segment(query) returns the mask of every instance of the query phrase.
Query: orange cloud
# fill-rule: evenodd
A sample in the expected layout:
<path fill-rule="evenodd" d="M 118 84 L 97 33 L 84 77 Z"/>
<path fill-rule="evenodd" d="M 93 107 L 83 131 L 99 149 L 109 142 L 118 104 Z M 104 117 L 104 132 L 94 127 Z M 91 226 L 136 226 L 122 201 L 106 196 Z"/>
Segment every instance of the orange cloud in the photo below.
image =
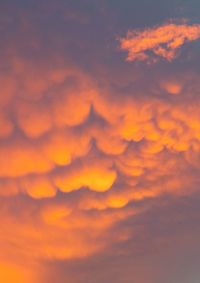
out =
<path fill-rule="evenodd" d="M 150 278 L 143 276 L 144 256 L 140 257 L 140 249 L 145 249 L 145 243 L 154 253 L 164 243 L 157 238 L 152 222 L 162 230 L 160 209 L 156 210 L 152 220 L 152 210 L 170 199 L 186 200 L 186 196 L 198 193 L 200 182 L 199 174 L 200 164 L 200 117 L 199 80 L 198 67 L 183 70 L 182 66 L 167 64 L 167 70 L 163 70 L 162 64 L 141 68 L 134 64 L 123 64 L 120 60 L 116 60 L 111 44 L 105 44 L 116 25 L 115 12 L 107 13 L 107 9 L 111 6 L 104 3 L 98 10 L 95 4 L 91 10 L 98 12 L 98 18 L 94 17 L 87 10 L 89 6 L 75 1 L 45 1 L 22 6 L 6 4 L 0 10 L 1 45 L 0 94 L 0 283 L 88 282 L 105 282 L 129 280 L 129 270 L 117 279 L 121 272 L 121 257 L 125 266 L 127 259 L 130 264 L 131 273 L 134 266 L 147 282 Z M 179 50 L 185 43 L 194 41 L 200 38 L 200 25 L 190 25 L 185 22 L 172 22 L 142 30 L 133 30 L 120 40 L 121 49 L 128 53 L 127 60 L 153 62 L 161 58 L 171 61 L 177 56 Z M 50 276 L 53 264 L 65 269 L 75 267 L 77 276 L 66 276 L 58 272 L 55 279 Z M 113 270 L 114 277 L 108 278 L 98 274 L 95 263 L 99 266 L 103 263 Z M 106 34 L 98 28 L 101 20 L 109 16 L 113 19 L 112 23 L 105 21 Z M 162 234 L 167 232 L 166 226 L 173 217 L 170 209 L 166 209 L 166 220 Z M 91 280 L 86 271 L 79 268 L 82 263 L 86 269 L 95 271 Z M 175 229 L 175 234 L 184 221 L 181 216 Z M 157 245 L 155 250 L 151 242 L 151 232 Z M 14 10 L 7 18 L 6 9 Z M 45 266 L 48 274 L 49 281 L 43 273 Z M 96 34 L 95 26 L 91 23 L 97 24 L 99 33 Z M 166 241 L 164 246 L 168 249 L 170 242 Z M 194 234 L 190 233 L 191 243 Z M 83 12 L 75 13 L 77 8 Z M 120 261 L 114 262 L 119 255 Z M 154 221 L 158 214 L 159 221 Z M 149 259 L 153 259 L 151 251 Z M 183 213 L 177 208 L 178 214 Z M 147 274 L 151 273 L 149 266 Z"/>
<path fill-rule="evenodd" d="M 5 95 L 0 96 L 0 122 L 2 130 L 0 136 L 0 203 L 2 208 L 0 212 L 1 225 L 0 248 L 2 257 L 18 266 L 18 261 L 26 262 L 40 262 L 48 260 L 59 260 L 84 258 L 103 251 L 113 244 L 127 241 L 134 231 L 121 229 L 119 233 L 112 233 L 124 221 L 148 209 L 145 200 L 151 199 L 155 200 L 166 193 L 176 196 L 190 194 L 197 189 L 200 161 L 198 157 L 200 149 L 200 132 L 199 99 L 195 96 L 199 86 L 198 77 L 193 73 L 176 76 L 162 76 L 152 87 L 158 95 L 151 94 L 146 86 L 140 86 L 140 96 L 133 91 L 116 93 L 111 87 L 101 86 L 93 77 L 68 63 L 57 60 L 50 66 L 44 60 L 39 69 L 36 62 L 28 63 L 25 59 L 11 60 L 11 70 L 7 75 L 13 87 L 8 91 L 5 85 Z M 131 205 L 140 202 L 138 206 Z"/>
<path fill-rule="evenodd" d="M 85 187 L 89 188 L 92 190 L 102 192 L 109 190 L 115 181 L 117 176 L 116 172 L 112 168 L 112 162 L 101 160 L 101 157 L 96 160 L 89 159 L 89 161 L 83 161 L 78 165 L 68 169 L 64 174 L 59 174 L 54 178 L 55 186 L 58 187 L 61 191 L 68 192 L 79 189 Z"/>
<path fill-rule="evenodd" d="M 120 48 L 123 50 L 128 52 L 127 61 L 156 61 L 160 57 L 165 59 L 171 61 L 176 57 L 178 49 L 187 42 L 195 41 L 200 38 L 200 25 L 196 24 L 190 25 L 186 23 L 181 23 L 179 24 L 171 22 L 163 25 L 150 28 L 147 28 L 143 30 L 130 30 L 125 38 L 120 39 Z"/>

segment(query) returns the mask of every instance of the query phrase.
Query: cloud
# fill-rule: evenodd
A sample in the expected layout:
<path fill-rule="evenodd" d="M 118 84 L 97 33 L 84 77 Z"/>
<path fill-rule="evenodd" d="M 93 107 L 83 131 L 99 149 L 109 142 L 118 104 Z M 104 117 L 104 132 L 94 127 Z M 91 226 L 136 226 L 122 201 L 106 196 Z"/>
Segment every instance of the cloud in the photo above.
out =
<path fill-rule="evenodd" d="M 0 244 L 0 273 L 2 265 L 8 279 L 12 269 L 16 277 L 24 274 L 23 264 L 37 264 L 30 269 L 38 273 L 38 267 L 53 262 L 73 262 L 88 259 L 109 251 L 128 242 L 134 242 L 135 236 L 144 234 L 133 221 L 145 213 L 148 215 L 151 205 L 156 203 L 166 195 L 177 198 L 190 195 L 198 191 L 200 162 L 199 155 L 200 146 L 199 87 L 199 75 L 192 71 L 170 70 L 170 75 L 161 70 L 156 71 L 153 66 L 148 79 L 145 74 L 136 68 L 127 67 L 120 62 L 115 69 L 111 66 L 110 74 L 107 66 L 102 66 L 101 58 L 93 57 L 95 67 L 80 60 L 82 53 L 70 58 L 68 51 L 72 36 L 80 48 L 84 44 L 93 46 L 85 37 L 88 30 L 79 43 L 79 34 L 72 32 L 67 34 L 64 25 L 65 37 L 60 31 L 64 27 L 58 23 L 50 31 L 46 30 L 46 18 L 42 12 L 37 18 L 38 22 L 44 19 L 45 33 L 39 32 L 38 27 L 26 18 L 16 33 L 16 44 L 13 44 L 13 36 L 8 37 L 7 42 L 8 48 L 2 51 L 1 57 L 0 82 L 0 216 L 1 223 Z M 146 51 L 146 44 L 157 55 L 170 60 L 175 56 L 177 48 L 187 41 L 195 40 L 199 35 L 199 25 L 175 24 L 171 23 L 141 32 L 134 32 L 120 43 L 135 41 L 131 60 L 150 59 Z M 72 14 L 72 19 L 69 12 L 69 22 L 76 22 L 79 16 Z M 147 40 L 149 35 L 156 38 L 154 43 Z M 48 47 L 44 44 L 50 41 L 55 48 Z M 29 31 L 24 37 L 20 31 Z M 133 223 L 125 225 L 132 219 Z M 154 36 L 159 33 L 159 38 Z M 38 283 L 39 279 L 33 281 Z"/>
<path fill-rule="evenodd" d="M 42 67 L 44 73 L 45 87 L 36 92 L 32 90 L 32 84 L 25 87 L 23 93 L 18 92 L 9 94 L 9 100 L 4 98 L 2 112 L 12 125 L 12 132 L 2 135 L 0 143 L 0 194 L 5 207 L 1 215 L 3 235 L 0 239 L 3 253 L 30 259 L 41 260 L 84 258 L 101 252 L 114 243 L 119 243 L 129 238 L 132 232 L 126 230 L 114 235 L 112 231 L 115 226 L 147 209 L 146 200 L 151 199 L 155 200 L 166 193 L 176 196 L 187 195 L 195 191 L 199 183 L 198 171 L 200 164 L 197 154 L 200 142 L 199 127 L 199 100 L 189 98 L 196 93 L 188 93 L 190 81 L 185 80 L 185 74 L 172 77 L 162 77 L 158 80 L 156 90 L 161 96 L 146 95 L 136 96 L 132 90 L 130 94 L 118 93 L 117 97 L 114 89 L 106 86 L 100 87 L 90 75 L 79 68 L 68 63 L 65 68 L 55 61 L 54 72 L 44 60 Z M 20 62 L 25 69 L 18 74 L 18 84 L 22 84 L 27 73 L 36 72 L 37 64 L 32 62 L 30 72 L 30 64 L 21 58 Z M 130 204 L 144 202 L 143 206 L 133 209 Z M 194 83 L 198 86 L 197 78 L 191 73 Z M 13 251 L 8 242 L 18 247 Z M 15 207 L 15 197 L 19 202 L 19 207 Z M 42 78 L 35 76 L 35 83 Z M 15 231 L 14 238 L 11 231 Z M 190 105 L 186 100 L 190 99 Z"/>
<path fill-rule="evenodd" d="M 200 39 L 200 24 L 194 24 L 190 25 L 186 23 L 177 23 L 172 21 L 172 22 L 167 23 L 160 26 L 156 26 L 151 28 L 147 28 L 142 30 L 132 30 L 128 31 L 126 37 L 120 39 L 120 48 L 123 50 L 128 52 L 127 61 L 146 61 L 150 62 L 158 61 L 159 57 L 164 59 L 168 61 L 171 61 L 176 58 L 178 49 L 183 46 L 187 42 L 191 42 Z"/>

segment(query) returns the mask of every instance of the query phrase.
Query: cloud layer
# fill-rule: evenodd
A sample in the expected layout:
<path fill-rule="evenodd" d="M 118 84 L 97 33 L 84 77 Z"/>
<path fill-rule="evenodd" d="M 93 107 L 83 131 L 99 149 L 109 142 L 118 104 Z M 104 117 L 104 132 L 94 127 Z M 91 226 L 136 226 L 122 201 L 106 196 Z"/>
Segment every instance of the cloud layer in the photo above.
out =
<path fill-rule="evenodd" d="M 18 26 L 13 17 L 12 7 L 0 13 L 7 14 L 0 26 L 7 32 L 2 44 L 0 76 L 0 208 L 1 229 L 0 238 L 0 281 L 7 283 L 14 279 L 22 283 L 44 283 L 53 281 L 53 271 L 55 267 L 56 282 L 89 283 L 94 281 L 94 273 L 98 274 L 97 282 L 112 282 L 112 274 L 117 283 L 126 275 L 127 282 L 132 282 L 132 268 L 138 268 L 137 278 L 139 283 L 147 282 L 146 269 L 140 268 L 146 260 L 136 257 L 144 254 L 151 261 L 155 260 L 153 253 L 164 258 L 166 243 L 178 243 L 182 230 L 188 238 L 183 240 L 183 246 L 191 243 L 192 235 L 199 239 L 197 230 L 188 228 L 190 220 L 198 222 L 198 213 L 192 197 L 199 195 L 200 142 L 199 87 L 199 75 L 198 66 L 165 64 L 162 68 L 158 65 L 145 66 L 141 69 L 137 65 L 124 63 L 114 48 L 101 42 L 102 38 L 107 38 L 107 21 L 102 34 L 97 32 L 99 21 L 102 25 L 102 15 L 109 19 L 105 3 L 101 7 L 101 17 L 93 19 L 91 13 L 86 11 L 76 13 L 76 6 L 49 1 L 48 10 L 44 0 L 41 10 L 33 4 L 29 13 L 27 7 L 16 11 Z M 199 36 L 199 25 L 191 25 L 171 23 L 141 31 L 130 32 L 127 37 L 121 40 L 121 48 L 129 52 L 128 60 L 152 60 L 147 50 L 170 61 L 175 57 L 177 49 L 187 41 L 196 40 Z M 187 212 L 191 197 L 193 205 L 189 221 Z M 152 275 L 149 282 L 158 283 L 163 282 Z M 110 270 L 100 274 L 105 261 Z M 114 33 L 111 25 L 109 39 L 114 43 Z M 77 271 L 82 264 L 86 265 L 83 271 L 84 277 Z M 117 269 L 110 265 L 112 261 L 117 264 Z M 88 270 L 87 264 L 96 268 Z"/>
<path fill-rule="evenodd" d="M 14 88 L 7 93 L 6 85 L 2 84 L 1 115 L 4 119 L 1 140 L 0 153 L 0 195 L 7 198 L 2 217 L 2 227 L 7 231 L 15 230 L 15 244 L 22 255 L 40 258 L 55 258 L 59 259 L 83 257 L 103 249 L 114 240 L 119 241 L 130 236 L 122 233 L 113 238 L 109 231 L 117 223 L 138 212 L 129 208 L 128 204 L 150 198 L 156 198 L 165 193 L 176 195 L 188 195 L 199 186 L 198 170 L 200 166 L 198 155 L 200 145 L 199 124 L 199 100 L 190 91 L 184 78 L 178 80 L 167 78 L 159 82 L 156 89 L 161 93 L 161 97 L 135 97 L 134 94 L 124 96 L 120 94 L 116 97 L 114 92 L 106 87 L 100 88 L 90 76 L 73 66 L 58 66 L 53 69 L 44 64 L 41 68 L 45 75 L 41 77 L 36 64 L 31 65 L 22 58 L 18 61 L 20 71 L 11 63 L 12 69 L 5 75 L 5 81 L 9 81 Z M 34 201 L 27 207 L 24 201 L 20 201 L 26 212 L 23 216 L 19 209 L 19 214 L 10 215 L 9 210 L 13 208 L 13 202 L 7 201 L 24 194 Z M 59 191 L 68 197 L 64 201 L 57 198 Z M 3 250 L 7 248 L 3 237 L 0 242 Z M 188 104 L 188 96 L 193 95 L 195 99 Z M 21 84 L 22 92 L 16 91 Z M 30 77 L 34 73 L 34 82 Z M 19 225 L 14 224 L 18 218 Z M 26 74 L 29 74 L 27 82 Z"/>

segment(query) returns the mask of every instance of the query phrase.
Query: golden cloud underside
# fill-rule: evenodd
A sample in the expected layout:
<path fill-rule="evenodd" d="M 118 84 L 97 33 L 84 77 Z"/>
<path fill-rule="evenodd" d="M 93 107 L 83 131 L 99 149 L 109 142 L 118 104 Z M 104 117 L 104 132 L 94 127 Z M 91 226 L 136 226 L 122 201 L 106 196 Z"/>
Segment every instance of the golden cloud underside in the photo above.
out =
<path fill-rule="evenodd" d="M 122 221 L 137 214 L 147 206 L 134 208 L 129 204 L 149 198 L 156 198 L 165 193 L 176 195 L 184 195 L 196 190 L 199 180 L 198 171 L 200 167 L 200 116 L 199 112 L 200 100 L 196 97 L 191 101 L 191 97 L 199 87 L 198 78 L 190 74 L 195 82 L 193 87 L 184 77 L 179 79 L 162 78 L 156 87 L 161 97 L 148 96 L 146 92 L 139 97 L 134 92 L 130 95 L 117 95 L 108 88 L 100 88 L 92 77 L 70 64 L 55 63 L 53 67 L 44 62 L 38 69 L 37 64 L 21 58 L 10 58 L 11 69 L 0 76 L 0 128 L 0 199 L 1 203 L 0 266 L 6 264 L 5 270 L 14 270 L 19 282 L 30 282 L 26 271 L 17 271 L 22 261 L 30 260 L 32 264 L 40 260 L 82 258 L 103 250 L 111 244 L 129 239 L 133 231 L 122 231 L 118 234 L 113 234 L 112 228 Z M 9 272 L 0 273 L 0 282 L 7 276 L 11 276 Z M 59 198 L 59 193 L 63 193 L 63 199 Z"/>

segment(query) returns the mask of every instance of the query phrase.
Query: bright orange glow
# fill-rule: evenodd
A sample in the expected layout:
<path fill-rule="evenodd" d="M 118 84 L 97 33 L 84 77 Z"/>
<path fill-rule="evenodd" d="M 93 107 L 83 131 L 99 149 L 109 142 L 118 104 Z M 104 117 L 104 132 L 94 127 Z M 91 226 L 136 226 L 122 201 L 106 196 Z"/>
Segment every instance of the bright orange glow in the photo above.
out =
<path fill-rule="evenodd" d="M 11 282 L 20 283 L 32 283 L 34 282 L 33 279 L 28 272 L 27 272 L 25 267 L 23 268 L 20 267 L 16 265 L 3 262 L 0 262 L 0 282 L 5 283 L 13 283 Z"/>
<path fill-rule="evenodd" d="M 59 175 L 55 177 L 55 185 L 62 191 L 67 192 L 80 189 L 82 187 L 87 187 L 95 191 L 99 192 L 103 192 L 109 189 L 113 184 L 116 178 L 116 174 L 114 170 L 107 168 L 110 164 L 105 164 L 108 162 L 101 162 L 101 160 L 97 160 L 99 161 L 92 162 L 88 164 L 87 163 L 68 170 L 67 172 L 62 175 Z"/>

